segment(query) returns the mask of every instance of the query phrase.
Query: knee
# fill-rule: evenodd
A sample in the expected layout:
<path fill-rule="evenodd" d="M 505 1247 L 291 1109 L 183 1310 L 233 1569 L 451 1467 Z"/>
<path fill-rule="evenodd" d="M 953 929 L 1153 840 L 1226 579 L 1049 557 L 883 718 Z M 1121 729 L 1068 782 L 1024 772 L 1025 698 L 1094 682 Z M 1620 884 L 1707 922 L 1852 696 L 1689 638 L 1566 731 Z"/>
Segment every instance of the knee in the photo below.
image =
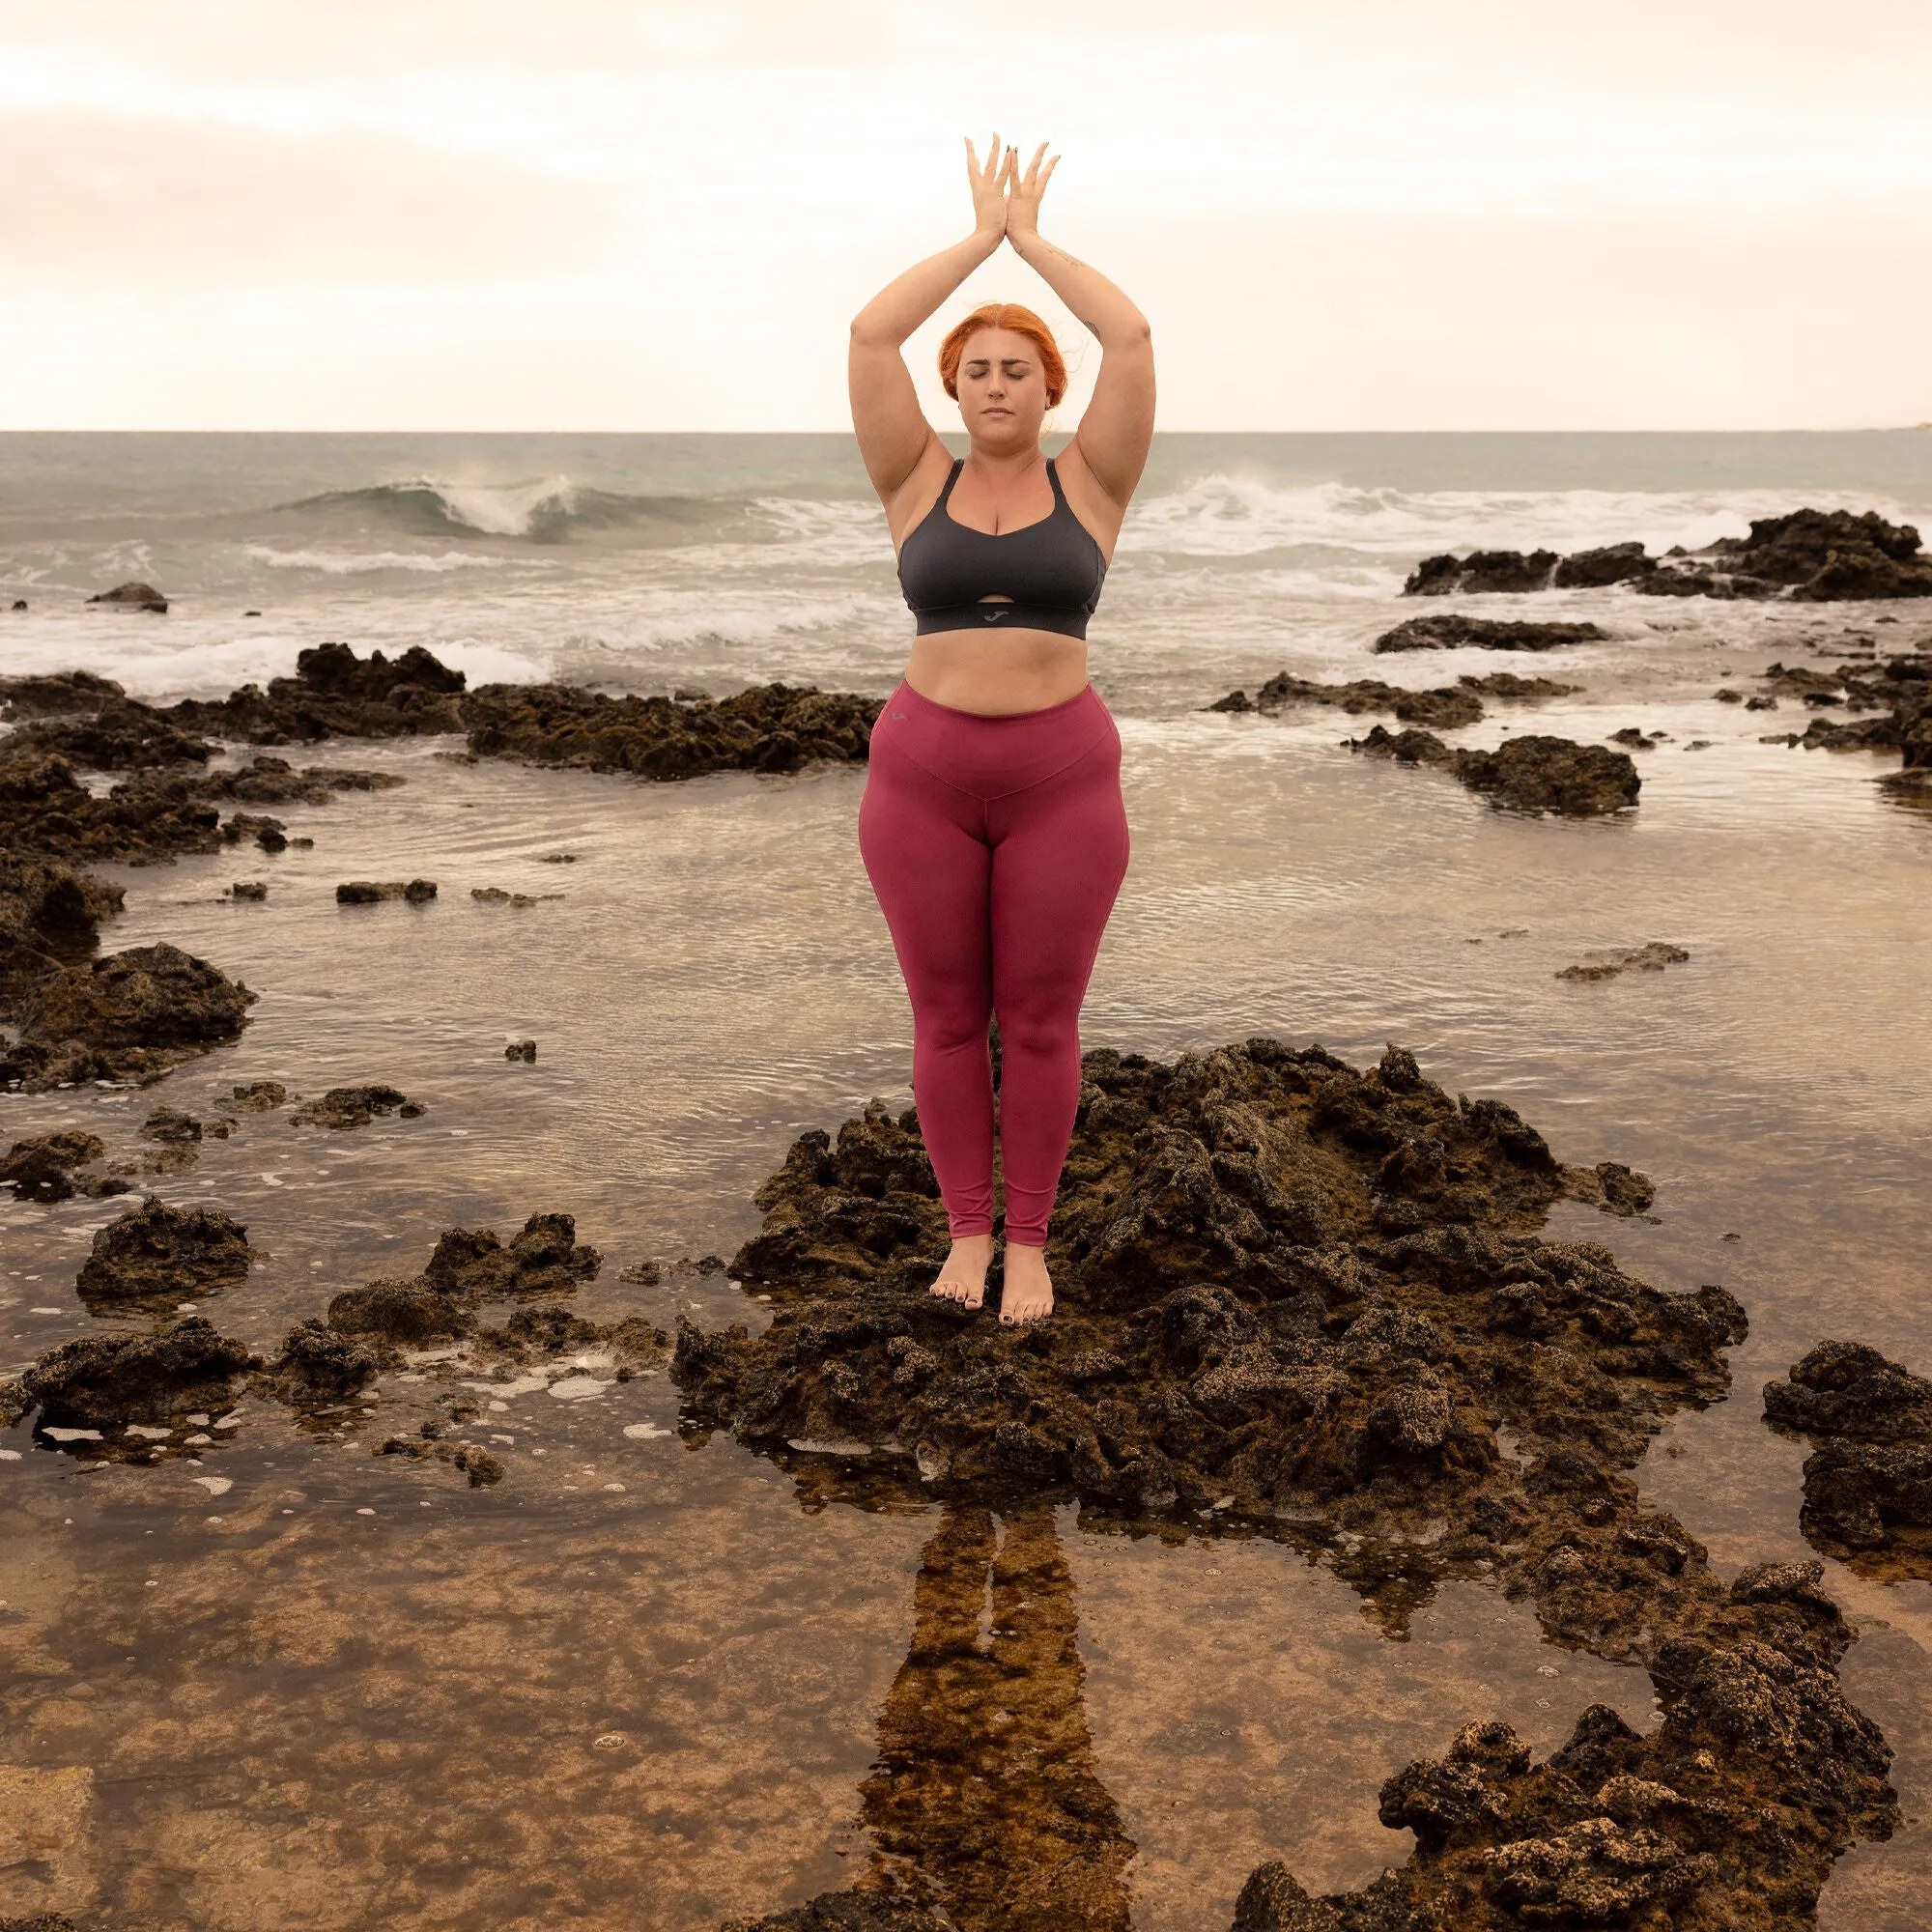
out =
<path fill-rule="evenodd" d="M 1051 1059 L 1069 1052 L 1078 1055 L 1078 1007 L 1061 1003 L 1030 1002 L 1010 1008 L 1002 1005 L 999 1015 L 1003 1058 L 1007 1056 Z"/>
<path fill-rule="evenodd" d="M 926 1052 L 949 1054 L 975 1048 L 986 1050 L 991 1015 L 990 1003 L 958 1000 L 915 1007 L 915 1035 L 917 1046 Z"/>

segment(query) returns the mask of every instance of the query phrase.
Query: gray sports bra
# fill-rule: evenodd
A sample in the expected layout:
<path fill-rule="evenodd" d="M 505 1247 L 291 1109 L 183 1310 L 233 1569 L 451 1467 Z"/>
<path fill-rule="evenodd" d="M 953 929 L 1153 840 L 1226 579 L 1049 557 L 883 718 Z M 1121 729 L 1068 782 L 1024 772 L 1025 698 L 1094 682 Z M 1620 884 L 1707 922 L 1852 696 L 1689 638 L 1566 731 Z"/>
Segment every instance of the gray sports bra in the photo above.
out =
<path fill-rule="evenodd" d="M 1087 623 L 1097 605 L 1107 566 L 1101 548 L 1073 513 L 1063 492 L 1053 458 L 1045 463 L 1055 505 L 1048 518 L 997 535 L 971 529 L 951 517 L 947 506 L 964 464 L 956 460 L 934 507 L 907 536 L 899 552 L 897 575 L 919 635 L 969 629 L 1029 628 L 1085 639 Z M 984 602 L 990 595 L 1011 601 Z"/>

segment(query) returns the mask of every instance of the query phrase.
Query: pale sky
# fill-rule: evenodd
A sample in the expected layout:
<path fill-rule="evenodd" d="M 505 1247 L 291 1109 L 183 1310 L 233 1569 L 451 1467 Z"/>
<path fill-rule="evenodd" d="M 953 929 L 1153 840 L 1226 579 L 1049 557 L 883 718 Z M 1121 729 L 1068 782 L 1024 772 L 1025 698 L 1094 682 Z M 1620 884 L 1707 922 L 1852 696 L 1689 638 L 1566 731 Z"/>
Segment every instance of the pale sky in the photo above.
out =
<path fill-rule="evenodd" d="M 1154 324 L 1164 429 L 1844 428 L 1932 419 L 1932 0 L 0 0 L 0 428 L 814 430 L 844 428 L 843 334 L 852 312 L 898 269 L 967 232 L 961 134 L 1052 141 L 1063 156 L 1041 227 L 1123 285 Z M 1066 320 L 1029 270 L 1003 251 L 908 350 L 923 378 L 938 332 L 973 300 L 1003 296 Z"/>

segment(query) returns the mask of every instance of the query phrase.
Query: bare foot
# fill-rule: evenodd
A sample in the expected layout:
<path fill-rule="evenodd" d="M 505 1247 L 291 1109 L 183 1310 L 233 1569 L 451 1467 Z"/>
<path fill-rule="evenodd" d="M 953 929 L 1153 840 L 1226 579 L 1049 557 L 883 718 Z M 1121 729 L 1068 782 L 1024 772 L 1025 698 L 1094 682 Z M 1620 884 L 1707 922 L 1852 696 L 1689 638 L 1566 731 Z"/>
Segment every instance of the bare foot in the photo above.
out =
<path fill-rule="evenodd" d="M 947 1262 L 929 1291 L 933 1295 L 953 1300 L 969 1312 L 982 1306 L 986 1274 L 993 1252 L 992 1236 L 961 1236 L 953 1240 Z"/>
<path fill-rule="evenodd" d="M 1050 1317 L 1054 1304 L 1053 1290 L 1042 1248 L 1008 1242 L 1005 1252 L 1001 1319 L 1002 1325 L 1021 1325 Z"/>

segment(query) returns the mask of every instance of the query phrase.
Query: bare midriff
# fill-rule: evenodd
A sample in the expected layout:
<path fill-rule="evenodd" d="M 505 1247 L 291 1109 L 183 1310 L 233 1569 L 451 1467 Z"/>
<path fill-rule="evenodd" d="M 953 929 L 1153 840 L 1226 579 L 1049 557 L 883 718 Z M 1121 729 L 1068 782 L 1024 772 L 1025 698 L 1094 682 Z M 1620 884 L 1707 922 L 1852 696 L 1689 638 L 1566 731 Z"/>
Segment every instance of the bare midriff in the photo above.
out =
<path fill-rule="evenodd" d="M 904 680 L 920 696 L 952 708 L 989 716 L 1009 715 L 1048 708 L 1079 696 L 1088 683 L 1087 642 L 1055 632 L 1019 629 L 989 635 L 983 631 L 940 631 L 914 638 Z"/>

